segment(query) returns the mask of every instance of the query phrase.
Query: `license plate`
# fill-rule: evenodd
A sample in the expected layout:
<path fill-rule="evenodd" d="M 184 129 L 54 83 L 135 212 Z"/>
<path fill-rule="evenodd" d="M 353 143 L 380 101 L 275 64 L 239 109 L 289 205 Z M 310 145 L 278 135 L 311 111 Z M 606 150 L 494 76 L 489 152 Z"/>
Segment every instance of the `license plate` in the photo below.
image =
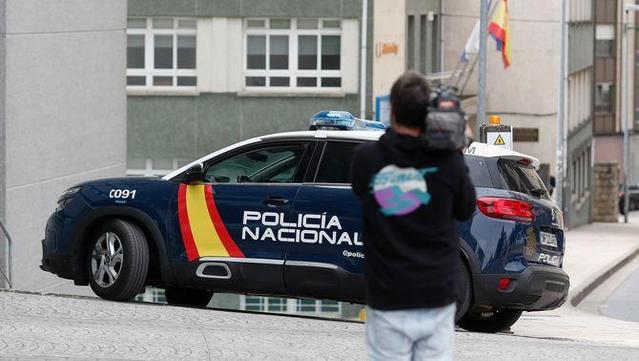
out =
<path fill-rule="evenodd" d="M 540 232 L 540 243 L 545 246 L 557 248 L 558 246 L 557 242 L 557 238 L 555 234 L 544 232 Z"/>

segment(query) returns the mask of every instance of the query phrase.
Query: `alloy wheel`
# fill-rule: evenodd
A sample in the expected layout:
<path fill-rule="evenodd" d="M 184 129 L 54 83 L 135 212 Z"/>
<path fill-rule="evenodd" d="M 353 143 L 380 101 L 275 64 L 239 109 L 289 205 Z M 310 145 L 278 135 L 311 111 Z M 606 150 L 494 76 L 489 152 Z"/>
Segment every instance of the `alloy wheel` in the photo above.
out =
<path fill-rule="evenodd" d="M 106 288 L 112 286 L 116 281 L 121 271 L 124 258 L 122 244 L 120 239 L 114 232 L 105 232 L 100 236 L 96 242 L 92 252 L 91 267 L 92 274 L 95 281 L 100 287 Z"/>

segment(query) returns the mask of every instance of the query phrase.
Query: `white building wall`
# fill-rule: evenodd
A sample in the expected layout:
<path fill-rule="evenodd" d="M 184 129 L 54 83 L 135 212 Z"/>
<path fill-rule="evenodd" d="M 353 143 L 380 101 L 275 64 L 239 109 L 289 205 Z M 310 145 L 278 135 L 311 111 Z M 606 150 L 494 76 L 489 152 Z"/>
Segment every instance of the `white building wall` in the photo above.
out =
<path fill-rule="evenodd" d="M 126 94 L 125 90 L 126 58 L 126 0 L 67 0 L 63 2 L 42 0 L 6 0 L 6 26 L 2 34 L 6 40 L 4 86 L 5 117 L 2 121 L 6 136 L 5 150 L 6 201 L 5 208 L 6 222 L 14 241 L 13 266 L 15 288 L 30 290 L 60 291 L 72 283 L 38 269 L 42 254 L 40 241 L 44 236 L 46 220 L 55 208 L 57 198 L 64 189 L 84 180 L 125 174 L 126 150 Z M 82 288 L 73 288 L 73 292 L 82 292 Z"/>
<path fill-rule="evenodd" d="M 397 78 L 405 71 L 406 63 L 406 17 L 405 0 L 376 0 L 374 8 L 373 51 L 373 101 L 377 96 L 388 95 L 392 85 Z M 397 53 L 389 52 L 384 54 L 383 49 L 386 46 L 389 50 L 396 46 Z"/>

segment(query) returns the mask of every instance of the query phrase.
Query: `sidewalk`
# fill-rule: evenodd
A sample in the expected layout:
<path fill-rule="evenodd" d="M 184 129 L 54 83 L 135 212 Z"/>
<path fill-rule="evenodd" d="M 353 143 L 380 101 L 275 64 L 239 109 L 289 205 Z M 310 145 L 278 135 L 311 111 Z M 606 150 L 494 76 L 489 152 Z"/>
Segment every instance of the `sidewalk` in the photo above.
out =
<path fill-rule="evenodd" d="M 620 223 L 616 224 L 597 223 L 577 228 L 567 233 L 566 250 L 564 268 L 570 277 L 571 285 L 568 300 L 564 306 L 554 311 L 524 313 L 520 321 L 513 326 L 512 331 L 519 336 L 567 339 L 635 347 L 639 347 L 639 323 L 623 321 L 584 311 L 571 305 L 571 301 L 578 300 L 581 292 L 612 268 L 639 248 L 639 211 L 631 215 L 629 224 Z"/>

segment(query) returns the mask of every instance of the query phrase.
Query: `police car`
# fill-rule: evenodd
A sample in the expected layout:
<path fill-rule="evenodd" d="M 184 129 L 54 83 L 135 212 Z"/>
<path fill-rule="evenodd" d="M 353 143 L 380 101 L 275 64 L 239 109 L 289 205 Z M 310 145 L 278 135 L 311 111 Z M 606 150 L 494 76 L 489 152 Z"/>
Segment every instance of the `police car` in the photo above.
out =
<path fill-rule="evenodd" d="M 149 285 L 165 288 L 167 303 L 205 307 L 215 292 L 320 298 L 359 303 L 366 302 L 363 275 L 364 254 L 360 203 L 350 188 L 349 169 L 354 148 L 360 143 L 376 141 L 382 133 L 378 124 L 354 119 L 349 113 L 319 113 L 311 122 L 311 129 L 333 128 L 338 130 L 317 130 L 276 134 L 246 140 L 208 155 L 164 177 L 133 177 L 96 180 L 71 187 L 62 194 L 46 227 L 41 268 L 82 285 L 89 285 L 98 296 L 110 300 L 129 300 Z M 462 266 L 457 318 L 458 325 L 471 331 L 494 332 L 509 328 L 523 312 L 557 308 L 565 301 L 569 286 L 568 275 L 561 269 L 565 243 L 562 213 L 550 198 L 535 170 L 539 162 L 533 157 L 480 143 L 473 143 L 465 151 L 467 164 L 478 195 L 476 210 L 471 220 L 459 224 L 461 243 L 459 262 Z"/>

